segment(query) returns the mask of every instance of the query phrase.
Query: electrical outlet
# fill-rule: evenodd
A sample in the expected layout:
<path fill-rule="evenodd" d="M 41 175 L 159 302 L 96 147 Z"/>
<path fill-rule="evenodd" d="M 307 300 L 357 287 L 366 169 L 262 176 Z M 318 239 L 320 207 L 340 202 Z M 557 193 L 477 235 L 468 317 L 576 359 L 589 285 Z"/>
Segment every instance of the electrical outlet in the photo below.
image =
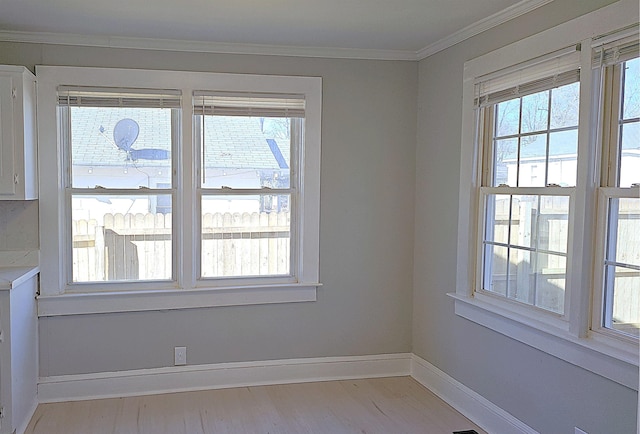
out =
<path fill-rule="evenodd" d="M 575 433 L 573 434 L 589 434 L 585 431 L 584 431 L 581 429 L 577 427 L 574 427 L 575 431 Z"/>
<path fill-rule="evenodd" d="M 174 350 L 174 365 L 178 366 L 179 365 L 186 365 L 186 347 L 175 347 Z"/>

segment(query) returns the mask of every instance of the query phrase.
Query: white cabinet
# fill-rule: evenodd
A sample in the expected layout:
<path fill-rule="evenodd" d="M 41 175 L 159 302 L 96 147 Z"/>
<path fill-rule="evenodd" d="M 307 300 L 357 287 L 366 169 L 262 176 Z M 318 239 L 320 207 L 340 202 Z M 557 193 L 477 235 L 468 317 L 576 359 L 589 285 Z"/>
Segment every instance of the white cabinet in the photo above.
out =
<path fill-rule="evenodd" d="M 34 75 L 22 66 L 6 66 L 0 65 L 0 200 L 24 200 L 37 199 L 38 193 L 37 168 L 36 98 L 36 80 Z"/>
<path fill-rule="evenodd" d="M 37 316 L 36 306 L 37 276 L 32 270 L 27 274 L 23 274 L 16 280 L 11 279 L 9 285 L 2 275 L 8 272 L 0 270 L 0 411 L 0 434 L 11 434 L 17 431 L 22 432 L 32 415 L 37 403 L 38 357 Z"/>

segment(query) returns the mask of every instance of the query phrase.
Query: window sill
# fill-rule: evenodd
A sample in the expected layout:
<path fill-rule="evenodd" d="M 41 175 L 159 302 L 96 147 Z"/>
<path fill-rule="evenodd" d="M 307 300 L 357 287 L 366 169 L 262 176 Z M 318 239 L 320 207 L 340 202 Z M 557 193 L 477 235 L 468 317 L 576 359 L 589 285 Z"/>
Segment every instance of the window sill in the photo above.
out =
<path fill-rule="evenodd" d="M 178 289 L 110 292 L 76 293 L 66 293 L 58 295 L 42 295 L 38 297 L 38 316 L 42 317 L 68 315 L 169 310 L 229 306 L 316 301 L 316 292 L 321 283 L 304 283 L 297 284 L 261 285 L 238 287 L 191 289 Z"/>
<path fill-rule="evenodd" d="M 474 298 L 452 293 L 448 295 L 455 299 L 455 314 L 551 355 L 602 376 L 634 390 L 638 391 L 638 346 L 626 345 L 614 339 L 608 339 L 606 343 L 593 337 L 579 338 L 570 334 L 566 329 L 553 327 L 531 319 L 519 317 L 508 310 L 485 301 L 481 301 Z"/>

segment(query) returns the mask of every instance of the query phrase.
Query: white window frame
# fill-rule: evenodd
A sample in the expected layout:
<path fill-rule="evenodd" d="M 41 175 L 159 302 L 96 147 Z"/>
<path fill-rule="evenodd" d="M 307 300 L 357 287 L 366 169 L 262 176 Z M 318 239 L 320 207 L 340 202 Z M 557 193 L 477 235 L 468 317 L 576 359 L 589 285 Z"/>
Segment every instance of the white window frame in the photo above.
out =
<path fill-rule="evenodd" d="M 261 75 L 76 67 L 36 66 L 38 85 L 38 121 L 39 140 L 41 248 L 41 284 L 38 310 L 39 316 L 174 309 L 220 306 L 315 301 L 319 278 L 320 157 L 322 80 L 318 77 L 273 76 Z M 114 88 L 167 89 L 180 91 L 182 97 L 181 120 L 181 151 L 174 158 L 178 166 L 176 184 L 178 199 L 174 206 L 176 217 L 173 237 L 177 256 L 174 260 L 175 271 L 174 281 L 110 283 L 107 288 L 97 284 L 94 290 L 78 291 L 78 285 L 69 285 L 65 268 L 71 259 L 65 244 L 65 195 L 63 175 L 66 165 L 61 141 L 57 132 L 57 90 L 59 86 L 80 86 Z M 302 95 L 305 100 L 305 122 L 303 156 L 301 162 L 301 184 L 298 194 L 299 218 L 295 220 L 299 253 L 294 278 L 286 282 L 274 282 L 267 279 L 238 279 L 225 285 L 203 281 L 196 275 L 200 234 L 197 211 L 197 152 L 193 134 L 193 110 L 192 97 L 194 90 L 288 94 Z"/>
<path fill-rule="evenodd" d="M 638 344 L 614 339 L 591 331 L 592 273 L 572 270 L 593 270 L 596 239 L 596 192 L 599 170 L 593 163 L 599 160 L 597 138 L 599 95 L 591 65 L 591 42 L 594 38 L 638 23 L 637 8 L 634 2 L 624 0 L 467 62 L 464 67 L 458 235 L 456 293 L 449 294 L 455 299 L 455 313 L 472 321 L 636 390 L 638 386 Z M 479 146 L 478 127 L 479 117 L 474 105 L 476 94 L 475 85 L 480 78 L 520 68 L 575 44 L 581 44 L 580 61 L 581 71 L 578 140 L 578 172 L 577 185 L 572 193 L 571 207 L 584 213 L 571 213 L 569 219 L 570 228 L 568 253 L 565 316 L 560 316 L 518 303 L 477 292 L 479 246 L 478 241 L 483 222 L 478 219 L 481 202 L 481 186 L 482 150 Z"/>

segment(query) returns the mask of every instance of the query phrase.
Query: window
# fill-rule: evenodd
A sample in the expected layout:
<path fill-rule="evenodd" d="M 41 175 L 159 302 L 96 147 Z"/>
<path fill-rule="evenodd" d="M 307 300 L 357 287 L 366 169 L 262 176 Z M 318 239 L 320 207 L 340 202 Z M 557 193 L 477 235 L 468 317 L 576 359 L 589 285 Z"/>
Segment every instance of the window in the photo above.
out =
<path fill-rule="evenodd" d="M 640 318 L 640 145 L 640 63 L 638 45 L 637 11 L 626 19 L 623 13 L 610 14 L 605 8 L 465 63 L 464 78 L 460 190 L 459 201 L 457 282 L 454 297 L 456 314 L 629 387 L 637 388 L 638 342 Z"/>
<path fill-rule="evenodd" d="M 171 214 L 158 212 L 158 207 L 170 208 L 176 199 L 175 150 L 181 149 L 177 132 L 180 115 L 180 94 L 149 90 L 103 89 L 87 89 L 62 86 L 58 88 L 58 128 L 67 166 L 64 171 L 65 201 L 66 250 L 72 252 L 72 260 L 66 264 L 70 288 L 85 283 L 100 282 L 175 281 L 173 260 L 176 256 Z"/>
<path fill-rule="evenodd" d="M 476 88 L 483 152 L 482 175 L 480 192 L 482 205 L 479 209 L 478 221 L 485 220 L 480 237 L 481 248 L 477 267 L 479 274 L 477 291 L 515 301 L 561 315 L 565 314 L 569 221 L 576 180 L 578 141 L 579 87 L 578 51 L 569 49 L 553 55 L 523 71 L 479 79 Z"/>
<path fill-rule="evenodd" d="M 296 241 L 295 222 L 300 180 L 299 159 L 304 133 L 305 102 L 303 96 L 266 94 L 238 95 L 197 91 L 194 95 L 195 133 L 199 151 L 198 192 L 201 224 L 200 259 L 200 277 L 204 279 L 250 277 L 291 278 L 296 267 Z"/>
<path fill-rule="evenodd" d="M 50 217 L 52 230 L 44 234 L 41 248 L 44 256 L 59 258 L 57 263 L 43 263 L 42 311 L 52 315 L 74 313 L 300 301 L 314 300 L 318 282 L 320 125 L 321 82 L 319 78 L 60 67 L 38 67 L 42 196 L 41 213 Z"/>
<path fill-rule="evenodd" d="M 602 130 L 602 152 L 603 158 L 598 207 L 600 212 L 599 243 L 596 276 L 596 284 L 600 289 L 597 293 L 594 316 L 594 329 L 623 338 L 637 338 L 640 330 L 640 59 L 638 55 L 638 41 L 634 37 L 617 40 L 594 50 L 594 66 L 602 68 L 603 97 Z"/>

